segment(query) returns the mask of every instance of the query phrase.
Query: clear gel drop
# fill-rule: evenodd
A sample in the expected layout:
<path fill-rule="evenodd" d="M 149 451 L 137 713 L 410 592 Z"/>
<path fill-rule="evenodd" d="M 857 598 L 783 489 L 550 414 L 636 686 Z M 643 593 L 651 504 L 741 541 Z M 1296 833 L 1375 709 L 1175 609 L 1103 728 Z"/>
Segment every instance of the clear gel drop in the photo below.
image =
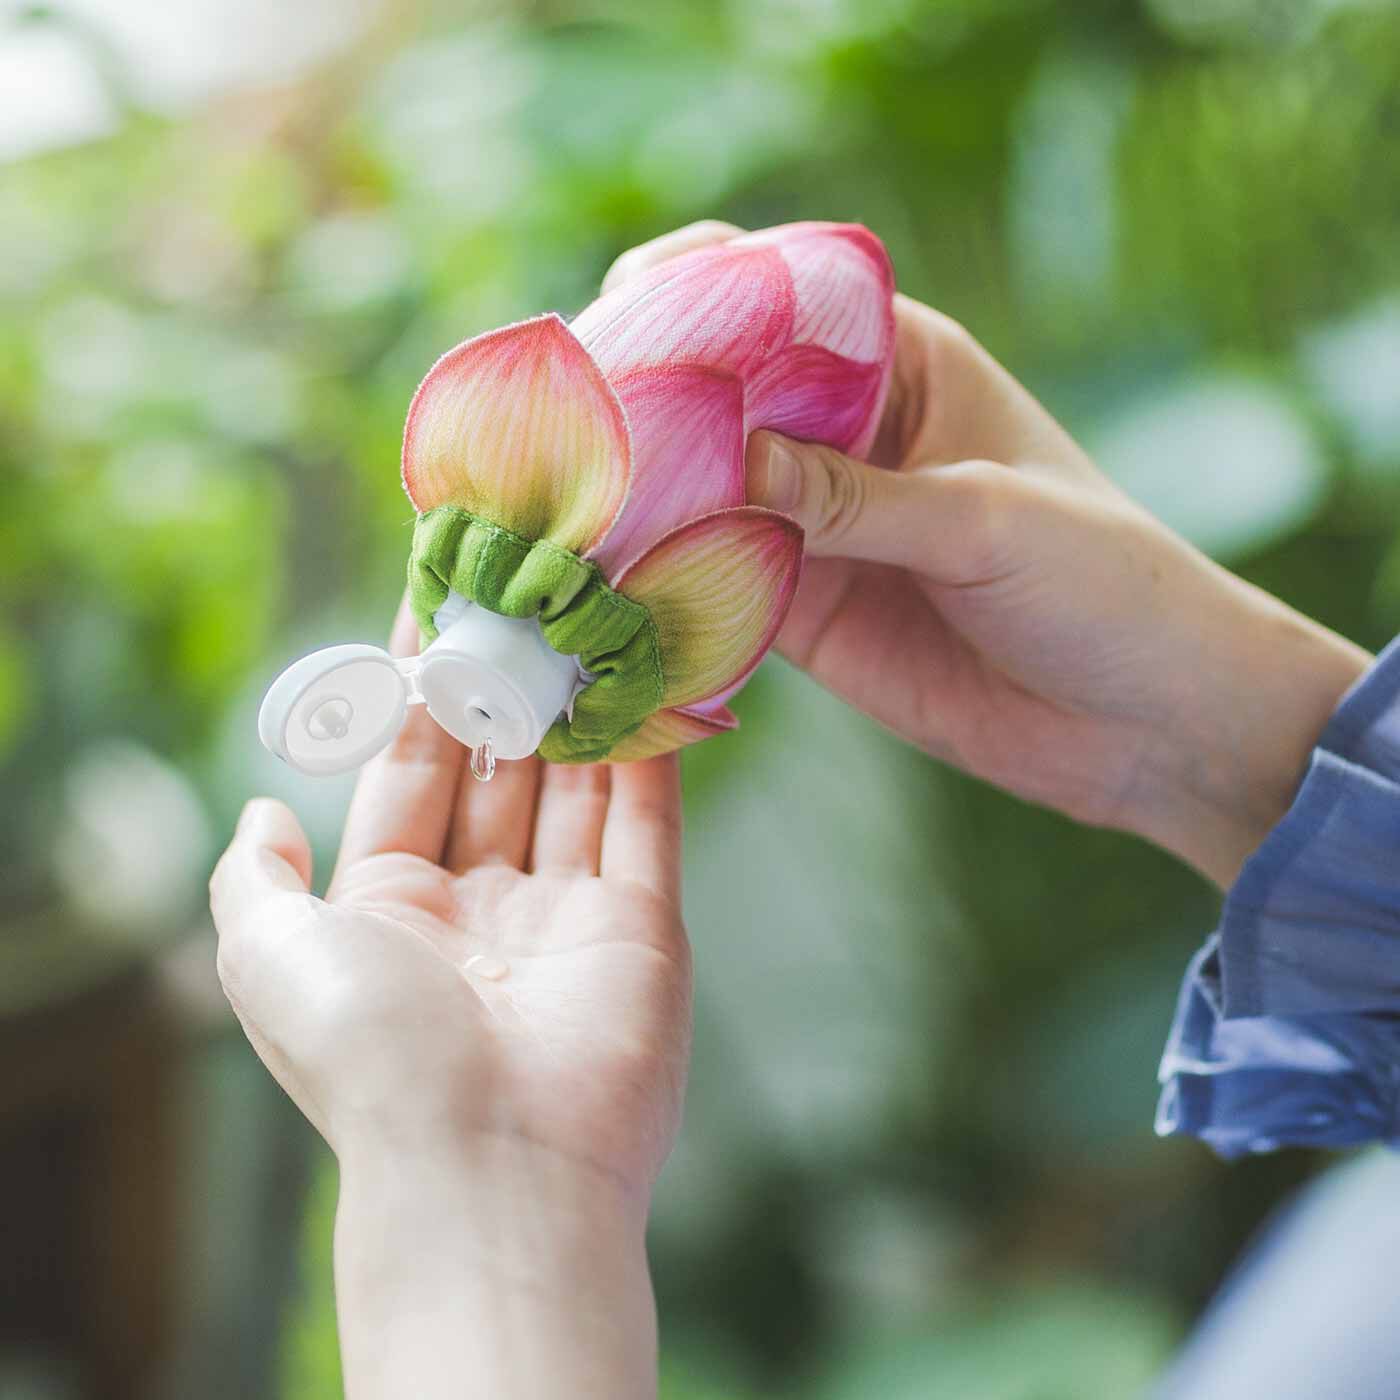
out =
<path fill-rule="evenodd" d="M 492 741 L 488 738 L 472 750 L 471 762 L 470 766 L 472 775 L 478 782 L 489 782 L 495 774 L 496 762 Z"/>
<path fill-rule="evenodd" d="M 465 965 L 465 971 L 475 976 L 495 981 L 503 980 L 509 972 L 509 967 L 505 960 L 489 955 L 478 954 L 469 959 Z"/>

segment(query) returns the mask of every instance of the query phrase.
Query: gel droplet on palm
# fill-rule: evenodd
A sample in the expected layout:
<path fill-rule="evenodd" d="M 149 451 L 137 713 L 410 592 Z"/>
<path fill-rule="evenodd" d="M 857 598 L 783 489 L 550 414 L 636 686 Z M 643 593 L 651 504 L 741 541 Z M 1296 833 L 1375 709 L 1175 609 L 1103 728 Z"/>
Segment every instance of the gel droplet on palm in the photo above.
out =
<path fill-rule="evenodd" d="M 508 975 L 509 966 L 505 960 L 494 956 L 478 954 L 469 959 L 465 965 L 465 971 L 478 977 L 496 981 L 502 980 Z"/>

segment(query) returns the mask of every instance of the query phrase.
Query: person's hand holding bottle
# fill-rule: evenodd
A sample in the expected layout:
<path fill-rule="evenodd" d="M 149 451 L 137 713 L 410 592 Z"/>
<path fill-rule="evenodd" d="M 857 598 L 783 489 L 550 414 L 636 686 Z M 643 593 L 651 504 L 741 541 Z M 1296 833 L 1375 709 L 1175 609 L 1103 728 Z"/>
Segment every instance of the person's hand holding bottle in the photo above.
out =
<path fill-rule="evenodd" d="M 1341 696 L 1371 660 L 1365 652 L 1213 563 L 1122 494 L 1034 399 L 959 326 L 921 304 L 897 296 L 897 362 L 871 465 L 761 431 L 751 436 L 748 455 L 750 500 L 794 516 L 807 530 L 805 574 L 778 649 L 839 695 L 920 748 L 998 786 L 1086 822 L 1133 831 L 1168 848 L 1224 886 L 1288 807 L 1316 739 Z M 671 256 L 741 232 L 732 226 L 706 221 L 624 253 L 607 276 L 606 289 Z"/>

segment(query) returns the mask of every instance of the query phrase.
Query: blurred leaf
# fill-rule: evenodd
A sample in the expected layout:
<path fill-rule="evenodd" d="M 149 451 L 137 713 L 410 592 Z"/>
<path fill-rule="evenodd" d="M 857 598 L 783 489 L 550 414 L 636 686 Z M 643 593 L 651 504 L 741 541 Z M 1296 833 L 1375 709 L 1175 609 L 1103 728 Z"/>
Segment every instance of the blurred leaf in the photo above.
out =
<path fill-rule="evenodd" d="M 1317 328 L 1304 337 L 1301 348 L 1302 363 L 1319 396 L 1335 416 L 1359 465 L 1392 485 L 1400 480 L 1400 294 L 1389 295 L 1355 313 Z"/>
<path fill-rule="evenodd" d="M 1225 558 L 1241 556 L 1303 526 L 1324 502 L 1330 478 L 1326 460 L 1307 423 L 1291 406 L 1287 398 L 1266 382 L 1231 373 L 1219 373 L 1163 388 L 1109 418 L 1090 439 L 1094 458 L 1134 499 L 1207 552 Z"/>
<path fill-rule="evenodd" d="M 6 750 L 17 741 L 30 711 L 32 700 L 28 659 L 25 648 L 17 638 L 0 627 L 0 759 L 3 759 Z"/>
<path fill-rule="evenodd" d="M 1041 67 L 1021 107 L 1009 173 L 1011 184 L 1008 221 L 1023 298 L 1056 334 L 1057 343 L 1071 347 L 1089 345 L 1109 311 L 1118 249 L 1116 158 L 1120 131 L 1133 95 L 1134 75 L 1126 63 L 1105 58 L 1096 48 L 1051 54 Z"/>
<path fill-rule="evenodd" d="M 1157 1067 L 1174 1010 L 1184 964 L 1207 930 L 1186 927 L 1181 935 L 1110 948 L 1062 985 L 1047 986 L 1023 1012 L 1025 1020 L 1000 1060 L 988 1069 L 982 1095 L 986 1111 L 996 1114 L 995 1131 L 1005 1143 L 1018 1142 L 1026 1155 L 1061 1160 L 1072 1172 L 1108 1162 L 1123 1170 L 1158 1147 L 1153 1131 Z"/>
<path fill-rule="evenodd" d="M 334 1158 L 325 1150 L 319 1151 L 303 1218 L 296 1296 L 290 1307 L 282 1351 L 280 1383 L 277 1392 L 281 1400 L 341 1400 L 343 1385 L 335 1309 L 332 1246 L 339 1179 Z"/>
<path fill-rule="evenodd" d="M 73 754 L 65 777 L 63 807 L 51 858 L 68 905 L 82 916 L 88 927 L 113 939 L 150 945 L 180 927 L 186 911 L 204 893 L 212 860 L 211 835 L 203 806 L 188 777 L 144 748 L 125 740 L 107 740 Z"/>
<path fill-rule="evenodd" d="M 1354 0 L 1148 0 L 1147 9 L 1169 33 L 1189 44 L 1267 48 L 1292 46 L 1312 37 L 1333 10 Z"/>
<path fill-rule="evenodd" d="M 1400 243 L 1376 234 L 1400 217 L 1400 173 L 1386 156 L 1400 104 L 1400 8 L 1389 4 L 1333 14 L 1320 42 L 1281 57 L 1206 53 L 1196 63 L 1169 57 L 1149 69 L 1128 123 L 1121 155 L 1122 282 L 1126 311 L 1157 327 L 1199 322 L 1215 345 L 1280 350 L 1306 325 L 1400 278 Z"/>
<path fill-rule="evenodd" d="M 833 1378 L 815 1387 L 814 1400 L 924 1400 L 931 1396 L 956 1396 L 960 1400 L 1121 1400 L 1139 1393 L 1167 1358 L 1177 1336 L 1177 1320 L 1160 1303 L 1085 1283 L 1060 1282 L 985 1303 L 967 1314 L 949 1316 L 922 1334 L 887 1337 L 857 1349 L 854 1357 L 835 1366 Z"/>
<path fill-rule="evenodd" d="M 712 1354 L 704 1363 L 693 1363 L 688 1360 L 675 1357 L 663 1350 L 660 1365 L 658 1400 L 759 1400 L 760 1393 L 735 1380 L 718 1378 L 726 1368 L 717 1364 Z"/>
<path fill-rule="evenodd" d="M 293 292 L 314 309 L 332 312 L 357 310 L 399 296 L 412 276 L 409 251 L 401 233 L 384 213 L 341 213 L 315 223 L 300 236 L 291 258 Z"/>
<path fill-rule="evenodd" d="M 505 211 L 531 190 L 534 173 L 532 156 L 515 123 L 516 114 L 538 81 L 537 68 L 519 41 L 514 25 L 501 25 L 416 43 L 393 57 L 378 78 L 369 108 L 371 145 L 395 177 L 398 196 L 433 221 L 458 228 L 477 225 Z"/>
<path fill-rule="evenodd" d="M 0 12 L 0 130 L 0 162 L 90 140 L 110 132 L 120 119 L 86 48 L 74 34 L 56 26 L 39 23 L 10 28 Z"/>

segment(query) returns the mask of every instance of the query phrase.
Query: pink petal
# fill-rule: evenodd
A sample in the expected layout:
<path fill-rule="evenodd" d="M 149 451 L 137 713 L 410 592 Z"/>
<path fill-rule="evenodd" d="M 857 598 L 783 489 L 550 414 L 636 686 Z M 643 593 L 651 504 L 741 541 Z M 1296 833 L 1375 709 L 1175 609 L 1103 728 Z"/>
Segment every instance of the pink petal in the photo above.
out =
<path fill-rule="evenodd" d="M 619 742 L 608 755 L 609 762 L 633 761 L 657 756 L 730 731 L 738 727 L 738 718 L 722 707 L 715 711 L 703 715 L 686 708 L 662 709 L 649 716 L 639 729 Z"/>
<path fill-rule="evenodd" d="M 771 646 L 792 601 L 801 567 L 802 530 L 786 517 L 751 505 L 710 514 L 672 531 L 623 572 L 615 584 L 618 591 L 647 607 L 660 644 L 664 707 L 685 706 L 718 694 L 747 675 Z"/>
<path fill-rule="evenodd" d="M 685 706 L 686 712 L 703 715 L 710 715 L 728 713 L 728 702 L 741 691 L 763 658 L 760 656 L 756 662 L 737 679 L 725 685 L 719 692 Z"/>
<path fill-rule="evenodd" d="M 859 455 L 868 448 L 876 430 L 883 402 L 884 373 L 882 365 L 845 359 L 826 349 L 811 345 L 794 345 L 764 364 L 750 379 L 746 402 L 746 425 L 748 429 L 768 428 L 798 439 L 827 443 L 844 452 Z"/>
<path fill-rule="evenodd" d="M 403 448 L 403 485 L 420 513 L 441 505 L 455 505 L 532 539 L 547 539 L 578 553 L 597 544 L 617 516 L 628 489 L 629 451 L 626 422 L 618 399 L 577 339 L 557 315 L 547 315 L 481 335 L 444 354 L 424 379 L 409 408 Z"/>
<path fill-rule="evenodd" d="M 688 363 L 740 374 L 788 343 L 794 314 L 793 282 L 783 255 L 773 247 L 739 249 L 727 244 L 703 248 L 661 264 L 592 303 L 572 323 L 577 336 L 610 378 L 641 366 Z"/>
<path fill-rule="evenodd" d="M 882 242 L 862 226 L 825 223 L 798 223 L 734 239 L 730 247 L 775 247 L 780 251 L 791 272 L 797 302 L 792 337 L 793 343 L 818 345 L 851 359 L 871 363 L 882 362 L 890 352 L 894 331 L 892 296 L 894 284 L 892 267 Z"/>
<path fill-rule="evenodd" d="M 593 556 L 606 577 L 612 578 L 665 534 L 690 519 L 745 503 L 743 391 L 732 374 L 688 364 L 637 370 L 611 381 L 627 415 L 632 447 L 632 480 L 625 507 Z"/>

